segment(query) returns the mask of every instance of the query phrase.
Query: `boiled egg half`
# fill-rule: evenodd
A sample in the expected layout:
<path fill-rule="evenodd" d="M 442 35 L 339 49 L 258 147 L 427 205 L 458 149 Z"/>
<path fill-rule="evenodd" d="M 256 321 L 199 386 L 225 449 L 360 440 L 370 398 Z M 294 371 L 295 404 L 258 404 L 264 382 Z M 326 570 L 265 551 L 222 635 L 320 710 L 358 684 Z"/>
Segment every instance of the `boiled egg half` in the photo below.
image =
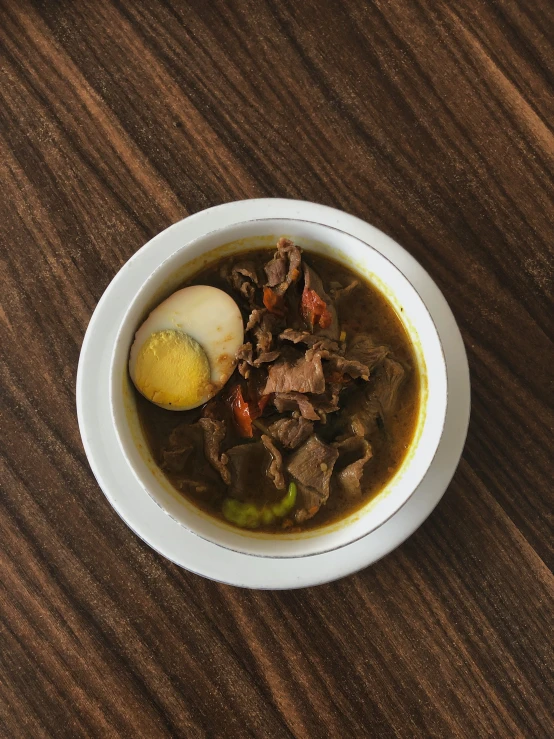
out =
<path fill-rule="evenodd" d="M 244 328 L 241 313 L 235 301 L 226 293 L 214 287 L 199 285 L 184 288 L 175 292 L 154 309 L 137 331 L 130 351 L 129 366 L 130 376 L 138 391 L 153 403 L 166 409 L 182 411 L 194 408 L 204 403 L 216 394 L 225 384 L 233 372 L 236 364 L 236 354 L 244 339 Z"/>

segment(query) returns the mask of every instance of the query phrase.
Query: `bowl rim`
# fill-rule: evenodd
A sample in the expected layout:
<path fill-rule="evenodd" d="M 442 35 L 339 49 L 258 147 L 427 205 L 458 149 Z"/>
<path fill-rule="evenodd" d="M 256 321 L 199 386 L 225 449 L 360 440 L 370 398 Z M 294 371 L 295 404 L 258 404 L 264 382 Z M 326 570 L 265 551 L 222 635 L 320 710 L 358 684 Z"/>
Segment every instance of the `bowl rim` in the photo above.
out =
<path fill-rule="evenodd" d="M 109 387 L 111 419 L 119 445 L 126 462 L 138 483 L 156 505 L 171 519 L 186 531 L 204 540 L 225 550 L 261 559 L 277 560 L 282 559 L 290 560 L 314 557 L 341 549 L 361 540 L 378 530 L 403 508 L 413 496 L 435 460 L 444 432 L 449 400 L 449 390 L 448 369 L 442 339 L 433 316 L 418 290 L 404 272 L 385 254 L 360 237 L 350 233 L 342 228 L 306 218 L 280 216 L 246 219 L 209 230 L 182 244 L 160 262 L 138 288 L 124 310 L 123 316 L 118 326 L 110 358 Z M 129 458 L 114 412 L 113 396 L 118 384 L 116 380 L 115 362 L 121 341 L 121 337 L 130 313 L 136 305 L 141 295 L 167 265 L 185 251 L 192 248 L 199 242 L 209 239 L 217 234 L 255 223 L 267 222 L 292 222 L 316 226 L 327 231 L 334 231 L 372 251 L 378 259 L 386 261 L 392 269 L 402 277 L 416 296 L 432 326 L 438 346 L 445 383 L 444 401 L 439 424 L 439 431 L 433 444 L 434 448 L 428 462 L 410 485 L 411 489 L 401 502 L 385 517 L 369 529 L 344 541 L 309 552 L 288 554 L 255 552 L 233 546 L 201 533 L 175 516 L 165 507 L 151 490 Z M 200 252 L 195 259 L 220 247 L 215 246 Z M 273 537 L 271 541 L 287 541 L 284 535 Z M 209 518 L 218 521 L 215 517 L 210 516 L 189 501 L 189 503 Z M 175 271 L 186 266 L 188 260 L 183 260 L 181 264 L 174 267 Z M 238 535 L 253 540 L 248 533 L 238 530 Z M 229 242 L 223 241 L 220 246 L 239 241 L 240 236 Z M 160 236 L 173 226 L 155 235 L 154 239 Z M 347 524 L 342 528 L 347 529 L 352 525 Z M 411 443 L 406 455 L 413 446 Z M 341 258 L 334 257 L 339 263 Z M 229 525 L 230 531 L 235 528 Z M 244 254 L 250 250 L 245 248 Z"/>

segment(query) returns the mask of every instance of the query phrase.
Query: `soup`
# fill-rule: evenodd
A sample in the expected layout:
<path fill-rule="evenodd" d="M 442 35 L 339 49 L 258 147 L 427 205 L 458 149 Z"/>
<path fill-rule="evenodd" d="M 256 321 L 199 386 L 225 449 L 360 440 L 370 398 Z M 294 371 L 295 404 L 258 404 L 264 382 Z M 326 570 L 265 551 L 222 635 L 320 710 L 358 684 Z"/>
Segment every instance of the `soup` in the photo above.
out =
<path fill-rule="evenodd" d="M 244 326 L 243 342 L 233 360 L 234 372 L 214 397 L 193 410 L 178 411 L 161 408 L 136 392 L 138 416 L 153 457 L 175 489 L 203 511 L 240 528 L 278 534 L 312 529 L 340 520 L 366 504 L 396 474 L 410 446 L 418 418 L 420 383 L 413 348 L 401 321 L 382 293 L 347 267 L 326 256 L 304 251 L 283 237 L 275 250 L 261 249 L 221 259 L 194 275 L 182 287 L 198 285 L 215 287 L 231 296 L 241 310 Z"/>

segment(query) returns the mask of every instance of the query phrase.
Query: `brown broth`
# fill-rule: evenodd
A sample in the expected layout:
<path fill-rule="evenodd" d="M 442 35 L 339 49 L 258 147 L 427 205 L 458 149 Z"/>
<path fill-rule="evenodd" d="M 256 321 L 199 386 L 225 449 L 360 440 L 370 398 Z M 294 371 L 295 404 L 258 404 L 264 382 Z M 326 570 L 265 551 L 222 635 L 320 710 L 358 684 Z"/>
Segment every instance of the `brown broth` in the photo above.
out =
<path fill-rule="evenodd" d="M 340 520 L 363 506 L 382 489 L 393 476 L 402 463 L 411 444 L 417 422 L 420 400 L 420 380 L 412 345 L 400 319 L 386 297 L 376 288 L 349 268 L 331 258 L 305 251 L 303 257 L 320 274 L 324 283 L 337 282 L 347 285 L 354 279 L 360 280 L 360 286 L 342 301 L 338 311 L 341 328 L 349 335 L 355 332 L 370 333 L 377 341 L 390 347 L 396 360 L 400 361 L 406 370 L 394 410 L 388 419 L 386 429 L 368 437 L 373 449 L 373 457 L 366 465 L 362 481 L 363 498 L 353 504 L 332 491 L 327 503 L 314 517 L 302 524 L 301 530 L 314 529 Z M 154 459 L 159 462 L 161 449 L 173 428 L 184 421 L 193 423 L 201 416 L 201 408 L 186 412 L 166 411 L 149 402 L 136 392 L 138 415 L 147 441 Z M 220 265 L 228 260 L 233 262 L 237 257 L 227 257 L 201 270 L 181 285 L 203 284 L 219 287 L 235 297 L 232 290 L 219 274 Z M 219 508 L 227 492 L 225 484 L 214 474 L 214 490 L 208 501 L 198 496 L 185 496 L 208 514 L 224 520 Z M 275 249 L 262 249 L 248 252 L 248 258 L 266 262 L 272 255 Z M 257 530 L 275 533 L 286 533 L 279 524 Z M 239 437 L 227 437 L 227 446 L 245 442 Z M 318 424 L 315 430 L 324 437 L 325 426 Z M 169 480 L 178 490 L 178 481 L 166 473 Z"/>

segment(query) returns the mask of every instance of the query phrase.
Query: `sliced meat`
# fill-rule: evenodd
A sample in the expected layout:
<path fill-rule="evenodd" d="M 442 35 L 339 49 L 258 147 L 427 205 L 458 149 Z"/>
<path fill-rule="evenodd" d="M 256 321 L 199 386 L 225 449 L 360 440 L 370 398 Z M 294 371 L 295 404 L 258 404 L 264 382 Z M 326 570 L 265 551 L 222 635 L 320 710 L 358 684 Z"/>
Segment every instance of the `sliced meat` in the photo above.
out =
<path fill-rule="evenodd" d="M 231 266 L 225 265 L 221 272 L 222 277 L 228 281 L 232 287 L 248 300 L 249 305 L 253 308 L 256 302 L 256 288 L 259 284 L 259 279 L 253 262 L 249 260 L 240 260 Z"/>
<path fill-rule="evenodd" d="M 194 448 L 192 444 L 189 444 L 178 449 L 162 451 L 160 465 L 161 469 L 169 473 L 179 473 L 183 471 Z"/>
<path fill-rule="evenodd" d="M 294 516 L 295 523 L 300 524 L 308 520 L 313 517 L 327 500 L 327 496 L 315 489 L 297 483 L 297 501 Z"/>
<path fill-rule="evenodd" d="M 264 309 L 254 309 L 251 313 L 247 325 L 246 330 L 251 332 L 254 339 L 256 353 L 259 355 L 260 353 L 270 351 L 273 344 L 273 334 L 277 333 L 281 330 L 282 322 L 280 318 L 270 313 Z"/>
<path fill-rule="evenodd" d="M 283 461 L 281 453 L 275 446 L 271 438 L 263 433 L 261 440 L 263 444 L 272 457 L 272 460 L 267 470 L 267 474 L 273 481 L 276 488 L 281 490 L 285 488 L 285 479 L 283 471 Z"/>
<path fill-rule="evenodd" d="M 217 488 L 209 481 L 195 477 L 188 477 L 181 474 L 172 478 L 172 483 L 182 492 L 187 495 L 198 496 L 205 502 L 209 502 L 220 499 Z"/>
<path fill-rule="evenodd" d="M 279 317 L 272 315 L 264 308 L 254 308 L 251 312 L 246 327 L 246 332 L 250 332 L 250 336 L 253 340 L 254 352 L 259 360 L 260 355 L 271 350 L 273 343 L 273 334 L 278 333 L 281 329 L 282 324 Z M 266 359 L 262 361 L 274 361 Z"/>
<path fill-rule="evenodd" d="M 315 353 L 319 353 L 321 359 L 328 361 L 330 371 L 335 371 L 342 375 L 347 374 L 353 378 L 362 377 L 367 380 L 370 372 L 366 365 L 354 358 L 348 358 L 344 357 L 337 342 L 321 336 L 304 331 L 299 331 L 291 329 L 287 329 L 279 335 L 279 338 L 296 344 L 303 343 L 307 345 L 309 349 L 306 353 L 306 358 L 310 358 Z"/>
<path fill-rule="evenodd" d="M 316 410 L 316 412 L 323 412 L 324 414 L 336 412 L 340 409 L 339 402 L 339 397 L 340 393 L 343 388 L 343 385 L 335 383 L 327 383 L 326 392 L 319 396 L 312 398 L 311 401 L 313 406 Z"/>
<path fill-rule="evenodd" d="M 297 361 L 292 362 L 284 358 L 279 360 L 269 368 L 267 382 L 263 394 L 296 392 L 303 393 L 323 393 L 325 389 L 325 381 L 320 356 L 315 352 L 309 357 L 300 357 Z"/>
<path fill-rule="evenodd" d="M 278 393 L 274 395 L 273 404 L 280 413 L 284 413 L 288 411 L 299 411 L 302 417 L 308 420 L 319 421 L 320 417 L 315 410 L 311 401 L 305 394 L 294 392 L 288 393 Z"/>
<path fill-rule="evenodd" d="M 310 348 L 316 345 L 319 348 L 331 352 L 339 352 L 339 347 L 338 343 L 330 339 L 325 338 L 319 335 L 313 334 L 307 331 L 296 330 L 291 328 L 287 328 L 283 332 L 279 334 L 279 338 L 283 340 L 289 341 L 295 344 L 300 343 L 306 344 Z"/>
<path fill-rule="evenodd" d="M 250 368 L 253 363 L 253 350 L 251 342 L 245 342 L 239 349 L 236 356 L 238 369 L 239 373 L 245 378 L 248 378 L 250 374 Z"/>
<path fill-rule="evenodd" d="M 350 413 L 347 412 L 349 423 L 349 428 L 354 435 L 361 437 L 368 437 L 376 431 L 379 421 L 382 421 L 382 409 L 380 404 L 375 395 L 371 394 L 362 398 L 362 401 L 352 408 Z"/>
<path fill-rule="evenodd" d="M 243 376 L 248 377 L 249 373 L 244 371 L 244 365 L 249 365 L 253 367 L 260 367 L 261 364 L 273 362 L 280 356 L 281 352 L 280 350 L 269 351 L 261 350 L 255 358 L 251 341 L 241 346 L 237 352 L 236 357 L 239 364 L 239 371 Z"/>
<path fill-rule="evenodd" d="M 249 363 L 243 360 L 241 360 L 238 364 L 238 370 L 240 375 L 246 379 L 248 379 L 250 375 L 251 369 L 251 367 Z"/>
<path fill-rule="evenodd" d="M 172 431 L 160 455 L 160 468 L 171 477 L 172 484 L 184 492 L 201 496 L 206 499 L 217 497 L 221 492 L 223 485 L 220 476 L 208 460 L 208 452 L 205 448 L 205 437 L 204 430 L 200 422 L 192 424 L 183 422 Z M 210 421 L 210 419 L 201 419 L 201 421 Z"/>
<path fill-rule="evenodd" d="M 401 364 L 387 357 L 383 362 L 379 370 L 379 375 L 376 381 L 376 387 L 374 391 L 379 400 L 384 415 L 386 416 L 392 409 L 396 402 L 397 395 L 401 384 L 404 378 L 405 372 Z"/>
<path fill-rule="evenodd" d="M 212 466 L 220 475 L 224 483 L 228 485 L 231 483 L 231 478 L 230 473 L 227 467 L 228 459 L 227 455 L 219 451 L 226 434 L 225 422 L 202 417 L 198 422 L 204 433 L 204 453 L 209 462 Z"/>
<path fill-rule="evenodd" d="M 367 367 L 370 372 L 382 362 L 389 353 L 389 349 L 381 345 L 376 345 L 372 338 L 366 334 L 357 334 L 348 341 L 347 349 L 345 354 L 348 359 L 361 363 Z"/>
<path fill-rule="evenodd" d="M 167 443 L 161 451 L 160 460 L 160 467 L 165 471 L 171 473 L 181 473 L 188 465 L 189 460 L 193 451 L 201 446 L 203 441 L 202 429 L 194 424 L 181 423 L 173 429 L 169 436 Z"/>
<path fill-rule="evenodd" d="M 270 398 L 262 395 L 266 380 L 266 373 L 264 369 L 253 368 L 251 373 L 248 378 L 245 396 L 249 404 L 251 417 L 255 419 L 261 416 Z"/>
<path fill-rule="evenodd" d="M 347 375 L 352 378 L 361 378 L 367 381 L 369 378 L 370 371 L 367 365 L 356 360 L 344 357 L 335 354 L 329 356 L 329 364 L 332 370 L 341 375 Z M 321 358 L 325 358 L 324 354 Z"/>
<path fill-rule="evenodd" d="M 292 455 L 287 464 L 287 470 L 299 483 L 316 490 L 323 494 L 327 498 L 329 494 L 329 485 L 334 466 L 339 454 L 338 450 L 322 441 L 315 433 Z"/>
<path fill-rule="evenodd" d="M 280 419 L 269 426 L 268 431 L 271 436 L 275 439 L 284 447 L 290 449 L 294 449 L 308 439 L 313 434 L 313 423 L 301 416 L 298 418 L 286 418 Z"/>
<path fill-rule="evenodd" d="M 330 297 L 325 290 L 321 278 L 314 269 L 304 262 L 303 267 L 305 286 L 315 291 L 324 302 L 330 302 Z"/>
<path fill-rule="evenodd" d="M 404 368 L 397 362 L 386 357 L 380 366 L 379 366 L 371 383 L 365 392 L 354 397 L 350 400 L 345 409 L 345 414 L 348 419 L 351 430 L 356 436 L 369 436 L 377 429 L 379 422 L 384 423 L 395 403 L 398 391 L 404 377 Z"/>
<path fill-rule="evenodd" d="M 282 329 L 284 325 L 284 319 L 281 317 L 266 311 L 263 316 L 261 322 L 261 326 L 265 332 L 266 331 L 272 334 L 278 334 Z"/>
<path fill-rule="evenodd" d="M 250 281 L 245 280 L 242 284 L 240 288 L 240 292 L 248 301 L 250 308 L 256 304 L 256 291 L 254 286 Z"/>
<path fill-rule="evenodd" d="M 317 342 L 313 347 L 306 352 L 306 358 L 310 359 L 314 353 L 319 354 L 320 358 L 326 362 L 324 368 L 326 376 L 335 373 L 341 376 L 347 374 L 352 378 L 356 378 L 360 377 L 365 380 L 369 380 L 369 369 L 366 365 L 354 359 L 349 359 L 343 356 L 338 352 L 321 348 L 322 342 Z"/>
<path fill-rule="evenodd" d="M 319 298 L 325 303 L 330 315 L 330 322 L 328 326 L 322 327 L 317 325 L 312 327 L 313 333 L 321 337 L 326 337 L 334 341 L 338 341 L 340 334 L 340 329 L 336 309 L 330 296 L 325 292 L 321 278 L 311 267 L 305 263 L 303 264 L 305 288 L 315 291 Z"/>
<path fill-rule="evenodd" d="M 278 349 L 274 351 L 264 351 L 260 353 L 256 359 L 252 363 L 254 367 L 259 367 L 263 364 L 270 363 L 278 359 L 281 353 Z"/>
<path fill-rule="evenodd" d="M 267 286 L 274 287 L 284 282 L 286 278 L 288 270 L 288 260 L 286 256 L 276 252 L 275 257 L 266 264 L 264 268 L 267 278 Z"/>
<path fill-rule="evenodd" d="M 341 493 L 351 499 L 355 499 L 361 497 L 362 492 L 361 485 L 361 481 L 365 465 L 372 457 L 372 450 L 371 446 L 363 437 L 353 436 L 346 439 L 340 442 L 336 442 L 332 445 L 339 450 L 339 460 L 337 464 L 342 466 L 342 469 L 334 473 L 333 482 Z"/>
<path fill-rule="evenodd" d="M 257 272 L 256 267 L 254 262 L 250 260 L 243 260 L 238 262 L 233 266 L 232 271 L 238 275 L 246 277 L 253 282 L 256 286 L 260 286 L 260 281 Z"/>
<path fill-rule="evenodd" d="M 271 332 L 261 326 L 258 326 L 253 329 L 253 333 L 256 345 L 256 351 L 259 355 L 264 352 L 270 351 L 272 346 L 273 341 L 273 337 Z"/>
<path fill-rule="evenodd" d="M 339 453 L 337 449 L 324 443 L 314 434 L 293 454 L 287 465 L 287 470 L 296 480 L 298 484 L 298 496 L 294 519 L 298 524 L 313 517 L 326 502 L 329 496 L 331 475 Z"/>
<path fill-rule="evenodd" d="M 279 295 L 284 295 L 291 283 L 295 282 L 300 277 L 301 255 L 301 250 L 290 240 L 283 237 L 277 243 L 277 250 L 272 260 L 267 263 L 264 268 L 266 273 L 268 286 L 275 288 L 275 292 Z"/>
<path fill-rule="evenodd" d="M 361 283 L 357 280 L 353 280 L 350 284 L 344 287 L 339 283 L 331 283 L 330 293 L 332 297 L 337 305 L 343 300 L 349 296 Z"/>
<path fill-rule="evenodd" d="M 252 365 L 253 359 L 253 348 L 251 342 L 245 342 L 238 350 L 236 356 L 237 361 L 245 361 Z"/>
<path fill-rule="evenodd" d="M 228 466 L 231 476 L 230 495 L 239 500 L 254 500 L 264 502 L 276 500 L 279 495 L 272 478 L 267 473 L 270 467 L 274 463 L 274 459 L 262 442 L 252 442 L 233 447 L 227 451 L 228 461 Z"/>
<path fill-rule="evenodd" d="M 266 309 L 262 308 L 254 308 L 250 314 L 245 330 L 248 331 L 254 328 L 255 326 L 260 324 L 265 313 L 266 313 Z"/>
<path fill-rule="evenodd" d="M 277 243 L 277 250 L 282 254 L 286 254 L 289 262 L 287 276 L 285 280 L 289 285 L 300 277 L 300 270 L 302 258 L 301 255 L 302 254 L 301 249 L 290 240 L 282 237 Z"/>

